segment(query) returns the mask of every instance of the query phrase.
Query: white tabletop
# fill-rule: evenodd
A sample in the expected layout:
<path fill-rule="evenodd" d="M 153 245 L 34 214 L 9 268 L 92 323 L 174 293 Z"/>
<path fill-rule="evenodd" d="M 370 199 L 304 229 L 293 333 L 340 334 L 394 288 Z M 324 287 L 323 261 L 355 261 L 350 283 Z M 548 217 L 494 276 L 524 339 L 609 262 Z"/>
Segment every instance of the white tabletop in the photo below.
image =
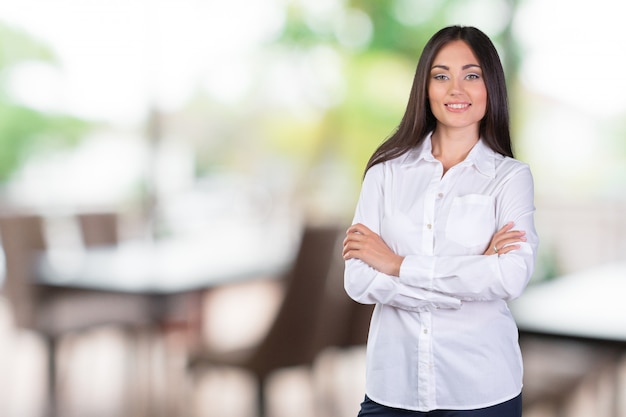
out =
<path fill-rule="evenodd" d="M 567 275 L 545 282 L 530 285 L 520 298 L 510 303 L 511 310 L 521 330 L 566 336 L 626 342 L 626 260 L 602 265 Z"/>
<path fill-rule="evenodd" d="M 116 246 L 85 249 L 60 249 L 50 250 L 39 255 L 35 267 L 35 275 L 37 282 L 48 285 L 125 292 L 167 294 L 211 287 L 220 284 L 267 275 L 278 275 L 287 269 L 297 250 L 299 236 L 291 231 L 269 225 L 252 226 L 217 230 L 213 233 L 181 236 L 154 241 L 145 240 L 124 242 Z"/>

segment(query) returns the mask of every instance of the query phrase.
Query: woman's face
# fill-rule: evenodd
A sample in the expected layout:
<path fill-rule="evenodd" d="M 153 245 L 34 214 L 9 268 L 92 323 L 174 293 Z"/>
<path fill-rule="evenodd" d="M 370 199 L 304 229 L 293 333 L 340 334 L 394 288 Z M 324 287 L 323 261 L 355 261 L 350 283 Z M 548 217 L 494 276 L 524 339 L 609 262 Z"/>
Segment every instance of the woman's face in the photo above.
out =
<path fill-rule="evenodd" d="M 487 99 L 487 92 L 483 77 L 482 69 L 478 60 L 468 45 L 464 41 L 458 40 L 446 44 L 436 55 L 431 68 L 428 84 L 428 95 L 431 109 L 437 121 L 437 129 L 445 128 L 457 130 L 462 129 L 474 129 L 471 134 L 478 134 L 480 123 L 486 113 Z"/>

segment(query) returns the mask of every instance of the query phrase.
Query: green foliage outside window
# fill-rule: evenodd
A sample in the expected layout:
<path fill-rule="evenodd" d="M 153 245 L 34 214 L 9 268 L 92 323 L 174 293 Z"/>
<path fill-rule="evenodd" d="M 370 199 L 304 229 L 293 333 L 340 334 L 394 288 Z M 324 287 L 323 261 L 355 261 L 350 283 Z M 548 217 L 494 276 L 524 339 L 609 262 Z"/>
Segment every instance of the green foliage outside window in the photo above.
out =
<path fill-rule="evenodd" d="M 89 122 L 61 114 L 51 114 L 30 108 L 15 102 L 7 93 L 7 80 L 9 72 L 13 66 L 32 61 L 47 62 L 54 66 L 55 58 L 53 52 L 41 41 L 34 39 L 18 30 L 0 24 L 0 183 L 6 182 L 10 177 L 23 163 L 29 155 L 75 144 L 89 128 Z"/>

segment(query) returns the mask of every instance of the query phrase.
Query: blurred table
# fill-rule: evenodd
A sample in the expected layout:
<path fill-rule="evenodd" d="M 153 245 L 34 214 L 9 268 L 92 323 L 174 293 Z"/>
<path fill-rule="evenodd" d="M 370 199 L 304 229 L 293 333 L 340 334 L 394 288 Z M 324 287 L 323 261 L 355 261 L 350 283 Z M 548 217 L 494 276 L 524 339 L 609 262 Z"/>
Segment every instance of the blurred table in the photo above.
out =
<path fill-rule="evenodd" d="M 527 332 L 548 335 L 611 342 L 626 345 L 626 260 L 606 264 L 562 276 L 550 281 L 530 285 L 520 298 L 509 304 L 521 332 Z"/>
<path fill-rule="evenodd" d="M 61 287 L 160 295 L 166 295 L 194 291 L 265 275 L 278 275 L 287 269 L 297 249 L 297 236 L 282 228 L 267 225 L 218 231 L 210 234 L 201 234 L 166 238 L 154 241 L 144 240 L 123 242 L 114 246 L 71 249 L 51 249 L 38 255 L 34 265 L 34 276 L 37 284 Z"/>
<path fill-rule="evenodd" d="M 138 240 L 121 242 L 113 246 L 62 248 L 51 248 L 35 255 L 33 266 L 34 285 L 73 290 L 103 291 L 111 293 L 136 294 L 147 299 L 151 314 L 161 330 L 173 326 L 198 326 L 202 319 L 201 299 L 204 291 L 222 285 L 259 278 L 279 278 L 290 267 L 299 244 L 299 230 L 286 222 L 279 223 L 243 222 L 235 224 L 225 222 L 207 231 L 201 230 L 191 233 L 154 240 Z M 51 414 L 56 412 L 54 383 L 51 383 Z M 148 402 L 152 415 L 162 415 L 157 412 L 161 406 L 151 404 L 154 399 L 150 398 Z M 199 337 L 191 333 L 188 337 Z M 145 396 L 151 397 L 151 390 Z"/>
<path fill-rule="evenodd" d="M 530 285 L 520 298 L 509 304 L 520 331 L 520 343 L 524 360 L 524 408 L 532 410 L 532 406 L 551 407 L 557 414 L 565 413 L 582 398 L 591 406 L 609 410 L 610 415 L 622 415 L 621 394 L 623 385 L 620 365 L 626 345 L 626 303 L 623 298 L 626 287 L 626 261 L 609 263 L 562 276 L 549 281 Z M 600 390 L 599 381 L 608 382 Z"/>

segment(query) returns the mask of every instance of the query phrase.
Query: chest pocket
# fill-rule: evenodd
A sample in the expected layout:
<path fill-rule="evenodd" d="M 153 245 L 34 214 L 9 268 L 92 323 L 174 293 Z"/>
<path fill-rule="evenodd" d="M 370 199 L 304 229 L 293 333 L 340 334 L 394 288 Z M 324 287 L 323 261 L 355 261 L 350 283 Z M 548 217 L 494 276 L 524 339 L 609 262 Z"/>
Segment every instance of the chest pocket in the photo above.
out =
<path fill-rule="evenodd" d="M 445 230 L 446 238 L 465 247 L 474 247 L 479 246 L 486 247 L 489 243 L 495 231 L 495 200 L 492 196 L 477 194 L 468 194 L 468 195 L 457 197 L 453 200 L 448 217 Z"/>

